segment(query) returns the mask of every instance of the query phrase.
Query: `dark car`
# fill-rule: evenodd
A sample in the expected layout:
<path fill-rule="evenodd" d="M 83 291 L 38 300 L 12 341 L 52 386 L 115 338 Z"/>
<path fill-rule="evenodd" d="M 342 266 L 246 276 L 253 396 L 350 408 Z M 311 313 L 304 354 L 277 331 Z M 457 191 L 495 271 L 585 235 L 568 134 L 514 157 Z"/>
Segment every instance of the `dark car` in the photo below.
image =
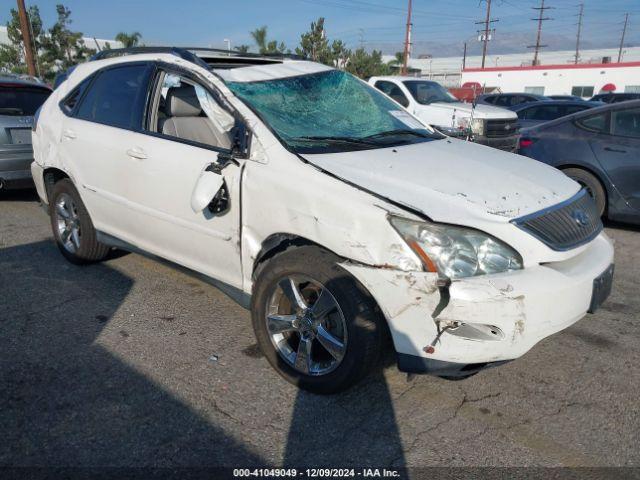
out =
<path fill-rule="evenodd" d="M 616 103 L 633 100 L 640 100 L 640 93 L 604 93 L 602 94 L 598 94 L 593 97 L 589 100 L 594 101 L 608 103 Z"/>
<path fill-rule="evenodd" d="M 0 189 L 18 188 L 29 187 L 33 185 L 31 176 L 30 165 L 33 160 L 33 152 L 31 142 L 31 130 L 36 112 L 52 92 L 50 88 L 36 80 L 10 76 L 0 76 Z"/>
<path fill-rule="evenodd" d="M 493 94 L 483 94 L 478 96 L 476 102 L 480 103 L 492 105 L 499 107 L 503 107 L 507 108 L 526 103 L 549 100 L 549 98 L 541 95 L 526 93 L 497 93 Z"/>
<path fill-rule="evenodd" d="M 549 95 L 548 98 L 553 100 L 572 101 L 584 101 L 582 97 L 577 96 L 573 95 Z"/>
<path fill-rule="evenodd" d="M 563 170 L 566 174 L 584 186 L 595 199 L 601 214 L 610 219 L 640 224 L 640 99 L 623 103 L 602 106 L 523 130 L 520 142 L 520 153 Z"/>
<path fill-rule="evenodd" d="M 509 108 L 518 115 L 518 128 L 524 128 L 532 127 L 545 122 L 553 120 L 592 108 L 603 105 L 599 102 L 574 101 L 555 100 L 545 101 L 522 104 Z"/>

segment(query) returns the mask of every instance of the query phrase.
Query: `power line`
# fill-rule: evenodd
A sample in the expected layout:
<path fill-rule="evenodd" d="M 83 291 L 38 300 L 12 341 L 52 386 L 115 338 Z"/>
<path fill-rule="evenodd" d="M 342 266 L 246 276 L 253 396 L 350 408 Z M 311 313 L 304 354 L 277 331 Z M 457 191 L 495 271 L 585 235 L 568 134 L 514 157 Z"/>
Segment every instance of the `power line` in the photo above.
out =
<path fill-rule="evenodd" d="M 534 48 L 534 57 L 532 65 L 539 65 L 539 52 L 541 48 L 544 48 L 548 45 L 543 45 L 539 42 L 541 42 L 542 25 L 544 21 L 553 20 L 549 17 L 543 17 L 545 11 L 554 7 L 545 7 L 545 0 L 541 0 L 540 7 L 531 7 L 532 9 L 540 11 L 539 12 L 538 18 L 530 19 L 538 22 L 536 42 L 535 46 L 529 46 L 526 48 Z"/>
<path fill-rule="evenodd" d="M 580 40 L 582 27 L 583 17 L 584 3 L 582 3 L 578 6 L 580 6 L 580 10 L 578 16 L 578 26 L 576 43 L 575 64 L 579 64 L 580 54 L 579 56 Z"/>
<path fill-rule="evenodd" d="M 624 43 L 625 36 L 627 28 L 628 23 L 629 13 L 625 13 L 625 20 L 620 43 L 618 58 L 618 63 L 620 63 L 622 58 L 622 54 Z"/>

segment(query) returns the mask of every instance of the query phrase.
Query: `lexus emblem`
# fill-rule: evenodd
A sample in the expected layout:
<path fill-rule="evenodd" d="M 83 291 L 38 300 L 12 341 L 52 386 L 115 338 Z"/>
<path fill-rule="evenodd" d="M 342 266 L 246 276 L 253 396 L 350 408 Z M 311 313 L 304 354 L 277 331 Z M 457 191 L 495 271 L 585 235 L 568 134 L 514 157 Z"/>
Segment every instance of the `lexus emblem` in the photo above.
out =
<path fill-rule="evenodd" d="M 574 219 L 577 224 L 583 227 L 588 225 L 589 223 L 589 218 L 585 211 L 580 209 L 576 209 L 571 213 L 571 217 Z"/>

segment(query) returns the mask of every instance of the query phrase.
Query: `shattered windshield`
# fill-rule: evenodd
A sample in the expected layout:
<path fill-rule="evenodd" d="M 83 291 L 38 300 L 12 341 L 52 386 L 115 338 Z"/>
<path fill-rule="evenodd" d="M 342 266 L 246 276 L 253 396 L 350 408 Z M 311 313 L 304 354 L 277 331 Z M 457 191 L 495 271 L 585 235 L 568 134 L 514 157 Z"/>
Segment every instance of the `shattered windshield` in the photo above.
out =
<path fill-rule="evenodd" d="M 412 80 L 403 82 L 411 94 L 418 103 L 425 105 L 433 103 L 451 103 L 460 102 L 451 93 L 438 83 L 429 81 L 417 81 Z"/>
<path fill-rule="evenodd" d="M 251 82 L 227 82 L 228 88 L 260 115 L 290 149 L 299 153 L 322 153 L 379 148 L 433 140 L 443 138 L 423 125 L 394 102 L 376 90 L 347 73 L 335 69 L 314 74 L 271 80 Z"/>

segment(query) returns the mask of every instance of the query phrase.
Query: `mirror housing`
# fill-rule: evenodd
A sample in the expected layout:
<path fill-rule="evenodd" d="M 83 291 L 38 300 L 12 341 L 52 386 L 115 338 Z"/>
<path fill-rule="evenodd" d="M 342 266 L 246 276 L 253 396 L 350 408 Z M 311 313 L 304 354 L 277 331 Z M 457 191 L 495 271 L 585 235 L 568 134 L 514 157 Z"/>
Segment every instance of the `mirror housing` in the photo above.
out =
<path fill-rule="evenodd" d="M 224 178 L 222 175 L 209 170 L 204 170 L 200 175 L 197 181 L 191 197 L 191 207 L 195 214 L 201 212 L 211 203 L 213 198 L 217 195 L 224 185 Z"/>

